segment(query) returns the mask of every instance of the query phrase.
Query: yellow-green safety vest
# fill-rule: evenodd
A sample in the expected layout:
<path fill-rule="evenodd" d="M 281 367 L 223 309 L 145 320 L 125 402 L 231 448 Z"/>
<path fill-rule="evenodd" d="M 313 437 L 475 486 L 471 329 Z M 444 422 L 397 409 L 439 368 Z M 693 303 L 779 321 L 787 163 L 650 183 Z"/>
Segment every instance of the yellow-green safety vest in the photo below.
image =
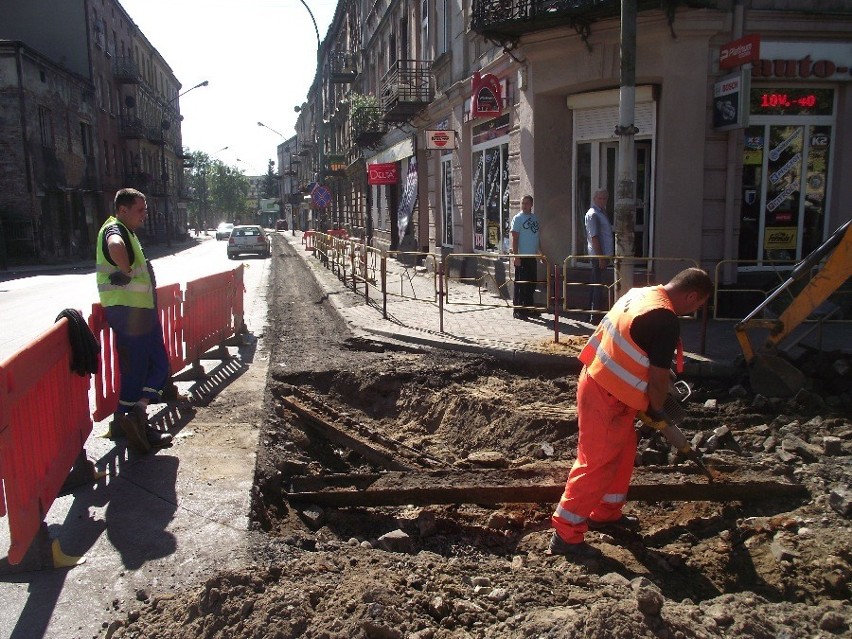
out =
<path fill-rule="evenodd" d="M 104 223 L 98 233 L 96 249 L 96 279 L 101 305 L 105 307 L 110 306 L 125 306 L 141 308 L 154 308 L 153 286 L 142 247 L 136 235 L 128 230 L 127 236 L 130 240 L 131 246 L 127 249 L 132 250 L 135 260 L 131 267 L 130 275 L 131 280 L 125 287 L 112 284 L 109 279 L 110 274 L 117 272 L 118 268 L 108 260 L 103 250 L 105 229 L 117 223 L 126 229 L 125 225 L 115 217 L 111 215 Z"/>

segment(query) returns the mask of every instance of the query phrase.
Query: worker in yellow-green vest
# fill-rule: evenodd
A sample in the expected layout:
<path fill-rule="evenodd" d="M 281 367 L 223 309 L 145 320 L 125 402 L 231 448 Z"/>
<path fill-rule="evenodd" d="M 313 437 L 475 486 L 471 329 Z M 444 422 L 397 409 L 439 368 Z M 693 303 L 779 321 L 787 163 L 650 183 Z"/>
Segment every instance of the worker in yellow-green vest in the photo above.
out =
<path fill-rule="evenodd" d="M 170 445 L 172 437 L 169 433 L 157 430 L 148 423 L 148 404 L 161 402 L 162 392 L 170 376 L 168 356 L 164 344 L 161 324 L 156 309 L 154 276 L 135 231 L 143 226 L 147 216 L 146 195 L 135 189 L 125 188 L 117 191 L 114 202 L 115 214 L 105 221 L 98 234 L 96 249 L 96 278 L 100 301 L 107 321 L 114 334 L 119 363 L 120 387 L 118 408 L 111 426 L 111 437 L 126 436 L 131 449 L 145 454 L 153 448 Z"/>

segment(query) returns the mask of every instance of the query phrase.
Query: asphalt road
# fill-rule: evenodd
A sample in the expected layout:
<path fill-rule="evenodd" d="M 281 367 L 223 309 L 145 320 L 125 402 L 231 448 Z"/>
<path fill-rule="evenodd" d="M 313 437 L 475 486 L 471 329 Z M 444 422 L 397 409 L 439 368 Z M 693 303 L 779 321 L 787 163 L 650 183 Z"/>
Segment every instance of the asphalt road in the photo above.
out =
<path fill-rule="evenodd" d="M 0 360 L 4 359 L 36 338 L 53 324 L 58 314 L 66 308 L 78 309 L 86 318 L 91 312 L 92 304 L 97 302 L 93 263 L 78 264 L 59 271 L 30 270 L 0 282 L 0 313 L 3 329 L 0 333 Z M 267 262 L 249 255 L 242 260 L 229 260 L 226 255 L 226 242 L 214 240 L 212 236 L 198 244 L 174 254 L 152 260 L 159 285 L 178 283 L 182 284 L 200 277 L 232 269 L 242 261 L 251 267 L 245 270 L 246 304 L 250 303 L 252 292 L 268 272 Z"/>

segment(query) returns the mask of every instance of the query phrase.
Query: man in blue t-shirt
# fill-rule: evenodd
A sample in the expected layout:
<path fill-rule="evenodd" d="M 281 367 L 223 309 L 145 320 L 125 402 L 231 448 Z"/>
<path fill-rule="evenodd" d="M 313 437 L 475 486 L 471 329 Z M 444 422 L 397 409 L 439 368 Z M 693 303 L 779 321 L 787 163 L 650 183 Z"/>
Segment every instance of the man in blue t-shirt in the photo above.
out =
<path fill-rule="evenodd" d="M 585 215 L 585 226 L 588 255 L 605 256 L 614 255 L 614 243 L 613 230 L 605 210 L 608 202 L 608 193 L 605 189 L 596 190 L 592 199 L 592 205 Z M 605 257 L 596 257 L 591 259 L 592 267 L 592 286 L 590 294 L 589 306 L 592 311 L 598 310 L 607 311 L 609 307 L 604 289 L 601 285 L 603 281 L 603 276 L 609 260 Z M 603 315 L 597 317 L 593 314 L 589 319 L 594 323 Z"/>
<path fill-rule="evenodd" d="M 537 257 L 540 253 L 539 221 L 532 211 L 533 203 L 533 196 L 525 195 L 522 200 L 522 210 L 512 218 L 510 227 L 511 235 L 511 252 L 514 256 L 514 289 L 513 304 L 515 308 L 513 317 L 521 319 L 534 315 L 539 315 L 540 311 L 534 309 L 534 293 L 537 281 Z"/>

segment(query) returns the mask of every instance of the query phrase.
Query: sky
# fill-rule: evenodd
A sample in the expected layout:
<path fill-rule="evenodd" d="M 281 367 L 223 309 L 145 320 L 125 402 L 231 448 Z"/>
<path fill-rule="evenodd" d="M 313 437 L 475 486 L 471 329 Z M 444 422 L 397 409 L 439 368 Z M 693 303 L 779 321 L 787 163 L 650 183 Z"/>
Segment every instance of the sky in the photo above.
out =
<path fill-rule="evenodd" d="M 138 27 L 169 64 L 183 91 L 205 80 L 209 82 L 208 86 L 195 89 L 180 98 L 183 144 L 192 151 L 202 151 L 251 175 L 266 174 L 269 159 L 277 161 L 276 148 L 279 143 L 295 135 L 296 113 L 293 107 L 304 103 L 316 70 L 317 38 L 310 14 L 300 0 L 118 0 Z M 321 40 L 325 37 L 338 0 L 305 0 L 315 18 Z"/>

